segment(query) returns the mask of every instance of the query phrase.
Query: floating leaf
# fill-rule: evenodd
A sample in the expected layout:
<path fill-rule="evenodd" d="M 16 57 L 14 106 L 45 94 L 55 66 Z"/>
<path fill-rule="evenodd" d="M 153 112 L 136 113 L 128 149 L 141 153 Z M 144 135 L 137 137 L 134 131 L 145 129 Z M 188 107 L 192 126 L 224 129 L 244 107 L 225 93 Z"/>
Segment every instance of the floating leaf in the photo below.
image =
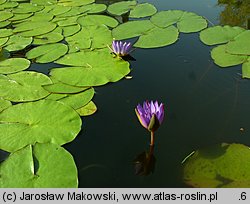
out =
<path fill-rule="evenodd" d="M 152 4 L 146 3 L 142 3 L 144 4 L 137 4 L 130 12 L 129 17 L 132 18 L 141 18 L 154 15 L 157 11 L 157 10 Z"/>
<path fill-rule="evenodd" d="M 56 61 L 56 63 L 73 66 L 76 67 L 59 68 L 55 68 L 51 70 L 50 75 L 63 82 L 75 86 L 96 86 L 105 84 L 109 82 L 115 82 L 121 79 L 129 73 L 130 71 L 128 62 L 121 60 L 117 58 L 113 58 L 108 51 L 96 52 L 93 51 L 89 52 L 81 52 L 69 54 L 66 55 L 62 58 Z"/>
<path fill-rule="evenodd" d="M 0 38 L 2 38 L 10 36 L 13 34 L 12 29 L 0 29 Z"/>
<path fill-rule="evenodd" d="M 104 25 L 108 26 L 112 28 L 116 27 L 118 25 L 118 21 L 115 19 L 111 17 L 103 15 L 86 15 L 88 16 L 83 16 L 79 18 L 78 19 L 77 21 L 80 25 L 85 26 L 90 26 L 94 25 L 92 26 L 99 25 Z"/>
<path fill-rule="evenodd" d="M 10 101 L 0 98 L 0 112 L 9 107 L 12 105 Z"/>
<path fill-rule="evenodd" d="M 1 172 L 1 182 L 0 187 L 3 188 L 75 188 L 78 186 L 77 169 L 73 159 L 72 155 L 63 148 L 57 145 L 51 143 L 43 144 L 38 143 L 33 146 L 29 145 L 11 154 L 5 161 L 0 164 Z"/>
<path fill-rule="evenodd" d="M 197 32 L 207 27 L 207 21 L 202 17 L 194 13 L 178 10 L 169 10 L 167 11 L 163 11 L 159 12 L 153 16 L 150 19 L 152 23 L 159 27 L 165 28 L 176 23 L 178 28 L 180 32 L 189 33 L 193 32 Z"/>
<path fill-rule="evenodd" d="M 17 72 L 19 73 L 10 74 L 8 75 L 0 78 L 0 97 L 14 102 L 18 102 L 31 101 L 38 100 L 45 97 L 50 94 L 46 90 L 42 88 L 42 85 L 51 84 L 51 80 L 45 75 L 41 73 L 34 72 L 28 71 Z"/>
<path fill-rule="evenodd" d="M 0 0 L 0 4 L 2 4 L 6 2 L 8 0 Z"/>
<path fill-rule="evenodd" d="M 56 23 L 60 26 L 63 27 L 64 26 L 68 26 L 77 25 L 78 24 L 77 19 L 81 16 L 79 15 L 76 16 L 68 17 L 65 19 L 60 20 Z"/>
<path fill-rule="evenodd" d="M 67 45 L 60 43 L 53 43 L 55 44 L 50 44 L 38 46 L 39 47 L 34 48 L 26 53 L 26 57 L 29 59 L 36 59 L 34 60 L 38 63 L 48 63 L 58 59 L 67 53 L 68 49 Z"/>
<path fill-rule="evenodd" d="M 39 5 L 28 3 L 22 3 L 18 5 L 18 8 L 17 6 L 14 10 L 13 8 L 13 13 L 30 13 L 39 11 L 43 9 L 44 7 Z"/>
<path fill-rule="evenodd" d="M 26 19 L 33 15 L 33 13 L 26 13 L 22 14 L 16 13 L 18 14 L 13 14 L 15 15 L 11 18 L 9 20 L 13 22 L 14 23 L 16 22 L 14 21 L 19 21 L 25 19 Z"/>
<path fill-rule="evenodd" d="M 250 167 L 249 163 L 250 157 L 250 150 L 247 146 L 240 144 L 221 144 L 208 148 L 195 151 L 195 153 L 188 157 L 184 164 L 183 171 L 184 172 L 183 177 L 184 181 L 188 184 L 195 187 L 211 188 L 220 187 L 250 187 Z"/>
<path fill-rule="evenodd" d="M 56 4 L 57 2 L 57 0 L 31 0 L 32 5 L 33 4 L 42 5 L 46 6 L 45 5 L 47 6 L 48 5 Z"/>
<path fill-rule="evenodd" d="M 50 13 L 56 16 L 59 15 L 61 15 L 71 10 L 71 7 L 67 7 L 58 5 L 54 5 L 53 9 L 50 11 Z"/>
<path fill-rule="evenodd" d="M 211 51 L 211 56 L 216 64 L 222 67 L 225 67 L 237 65 L 242 63 L 246 61 L 247 57 L 247 56 L 236 55 L 230 54 L 226 52 L 226 45 L 221 45 L 215 48 Z"/>
<path fill-rule="evenodd" d="M 104 4 L 98 4 L 94 3 L 92 4 L 86 5 L 79 8 L 79 11 L 82 13 L 86 13 L 91 14 L 104 12 L 106 10 L 107 6 Z"/>
<path fill-rule="evenodd" d="M 93 98 L 94 94 L 94 89 L 92 88 L 90 88 L 82 92 L 74 94 L 69 94 L 67 95 L 68 96 L 58 100 L 58 101 L 63 103 L 64 104 L 69 106 L 76 110 L 84 106 Z"/>
<path fill-rule="evenodd" d="M 246 55 L 250 55 L 250 30 L 247 30 L 241 33 L 237 36 L 235 37 L 233 41 L 229 41 L 228 45 L 227 43 L 226 51 L 232 54 Z"/>
<path fill-rule="evenodd" d="M 179 33 L 177 28 L 173 26 L 170 26 L 166 28 L 157 28 L 157 27 L 151 30 L 149 31 L 151 32 L 146 33 L 140 37 L 138 41 L 134 44 L 135 47 L 146 48 L 153 48 L 165 46 L 172 44 L 178 40 L 178 35 Z"/>
<path fill-rule="evenodd" d="M 97 110 L 97 108 L 94 102 L 92 101 L 89 102 L 89 103 L 82 107 L 76 110 L 80 116 L 88 116 L 94 114 Z"/>
<path fill-rule="evenodd" d="M 6 3 L 0 4 L 0 10 L 2 10 L 16 7 L 19 5 L 17 2 L 9 1 L 4 2 Z"/>
<path fill-rule="evenodd" d="M 37 142 L 41 143 L 45 143 L 50 142 L 55 144 L 62 145 L 71 141 L 74 139 L 81 129 L 81 119 L 77 113 L 70 107 L 63 104 L 59 102 L 51 100 L 40 100 L 35 102 L 21 103 L 10 107 L 1 112 L 0 117 L 0 133 L 1 139 L 0 148 L 6 151 L 11 152 L 15 151 L 29 144 L 34 144 Z"/>
<path fill-rule="evenodd" d="M 215 26 L 206 29 L 200 32 L 200 37 L 201 41 L 207 45 L 213 45 L 225 43 L 230 42 L 228 41 L 232 40 L 238 35 L 244 31 L 245 31 L 244 29 L 239 27 L 223 26 Z"/>
<path fill-rule="evenodd" d="M 63 27 L 62 28 L 63 32 L 63 36 L 66 37 L 72 36 L 73 35 L 77 33 L 81 30 L 81 26 L 78 24 L 76 25 L 69 26 Z"/>
<path fill-rule="evenodd" d="M 9 38 L 7 37 L 3 38 L 0 38 L 0 46 L 2 46 L 7 42 Z"/>
<path fill-rule="evenodd" d="M 7 27 L 10 23 L 11 25 L 11 22 L 7 20 L 5 21 L 0 22 L 0 28 L 2 28 Z"/>
<path fill-rule="evenodd" d="M 248 59 L 248 62 L 247 60 L 244 64 L 243 62 L 242 69 L 242 78 L 248 78 L 249 80 L 250 76 L 250 56 Z"/>
<path fill-rule="evenodd" d="M 57 100 L 67 97 L 67 94 L 61 94 L 53 93 L 49 95 L 45 98 L 45 99 L 57 101 Z"/>
<path fill-rule="evenodd" d="M 122 15 L 128 12 L 133 8 L 134 8 L 137 3 L 136 1 L 120 1 L 122 2 L 118 2 L 110 5 L 109 6 L 107 10 L 110 14 L 117 15 Z"/>
<path fill-rule="evenodd" d="M 17 51 L 21 50 L 25 48 L 32 43 L 33 40 L 32 37 L 23 37 L 18 35 L 14 35 L 10 37 L 8 41 L 4 46 L 5 49 L 11 52 L 12 51 Z"/>
<path fill-rule="evenodd" d="M 5 60 L 1 61 L 0 62 L 0 74 L 8 74 L 17 72 L 27 69 L 30 65 L 30 61 L 26 59 L 22 58 L 12 58 L 8 59 Z"/>
<path fill-rule="evenodd" d="M 90 26 L 82 28 L 82 30 L 74 35 L 66 38 L 66 40 L 68 43 L 71 49 L 73 48 L 74 49 L 77 51 L 82 49 L 93 48 L 93 49 L 98 48 L 104 48 L 108 46 L 106 45 L 111 43 L 109 42 L 112 42 L 112 38 L 111 31 L 105 26 Z"/>
<path fill-rule="evenodd" d="M 94 0 L 58 0 L 58 5 L 69 6 L 76 7 L 85 5 L 90 4 L 96 1 Z"/>
<path fill-rule="evenodd" d="M 34 22 L 38 22 L 36 21 L 42 22 L 51 21 L 54 17 L 54 15 L 49 13 L 36 13 L 36 14 L 32 16 L 25 20 L 27 21 Z"/>
<path fill-rule="evenodd" d="M 8 11 L 0 11 L 0 22 L 3 21 L 4 21 L 12 17 L 13 15 L 13 13 Z"/>
<path fill-rule="evenodd" d="M 54 30 L 54 31 L 51 32 L 40 36 L 35 36 L 33 42 L 33 44 L 39 45 L 46 44 L 56 43 L 59 42 L 64 39 L 64 36 Z"/>
<path fill-rule="evenodd" d="M 55 29 L 56 28 L 56 24 L 51 22 L 46 22 L 40 21 L 42 22 L 38 22 L 34 21 L 36 22 L 24 22 L 15 26 L 18 26 L 12 31 L 16 33 L 17 33 L 22 36 L 27 37 L 35 36 L 44 34 L 49 32 Z"/>

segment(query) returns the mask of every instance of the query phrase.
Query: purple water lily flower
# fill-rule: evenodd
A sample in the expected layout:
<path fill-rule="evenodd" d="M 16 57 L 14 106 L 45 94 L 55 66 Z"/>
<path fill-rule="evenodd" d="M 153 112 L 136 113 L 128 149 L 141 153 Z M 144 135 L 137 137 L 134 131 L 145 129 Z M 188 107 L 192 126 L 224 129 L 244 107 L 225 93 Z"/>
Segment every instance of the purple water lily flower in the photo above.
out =
<path fill-rule="evenodd" d="M 112 43 L 112 47 L 111 50 L 115 55 L 119 56 L 123 57 L 121 56 L 125 56 L 127 55 L 131 52 L 132 44 L 130 42 L 126 42 L 118 41 L 114 40 Z"/>
<path fill-rule="evenodd" d="M 151 145 L 154 145 L 154 133 L 159 127 L 162 123 L 164 118 L 164 104 L 162 103 L 159 105 L 158 101 L 152 102 L 154 101 L 145 101 L 141 106 L 139 103 L 135 109 L 136 114 L 142 126 L 149 130 L 151 133 Z"/>

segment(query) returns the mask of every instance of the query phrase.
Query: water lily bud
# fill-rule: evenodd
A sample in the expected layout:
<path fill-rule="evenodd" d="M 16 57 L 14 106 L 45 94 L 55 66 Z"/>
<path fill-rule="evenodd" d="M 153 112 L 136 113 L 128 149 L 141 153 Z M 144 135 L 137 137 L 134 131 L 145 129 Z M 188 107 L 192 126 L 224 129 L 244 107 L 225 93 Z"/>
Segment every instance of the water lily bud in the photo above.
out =
<path fill-rule="evenodd" d="M 157 118 L 155 114 L 154 113 L 151 119 L 147 129 L 151 132 L 153 132 L 157 130 L 160 126 L 159 120 Z"/>

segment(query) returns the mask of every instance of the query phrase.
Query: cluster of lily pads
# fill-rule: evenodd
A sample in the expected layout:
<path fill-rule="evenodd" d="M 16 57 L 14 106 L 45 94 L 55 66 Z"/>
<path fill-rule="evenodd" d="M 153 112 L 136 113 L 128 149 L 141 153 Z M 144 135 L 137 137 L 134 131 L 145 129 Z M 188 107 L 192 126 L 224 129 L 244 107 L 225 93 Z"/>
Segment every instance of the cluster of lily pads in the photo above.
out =
<path fill-rule="evenodd" d="M 148 3 L 139 4 L 135 1 L 124 1 L 108 5 L 95 3 L 95 0 L 32 0 L 28 2 L 24 0 L 0 0 L 0 139 L 0 149 L 11 153 L 7 159 L 0 164 L 0 187 L 78 187 L 77 169 L 73 157 L 61 146 L 74 140 L 82 128 L 82 117 L 92 114 L 98 109 L 92 100 L 94 93 L 94 87 L 103 85 L 120 80 L 130 73 L 130 64 L 122 58 L 113 56 L 108 48 L 112 45 L 113 39 L 122 40 L 137 37 L 138 41 L 132 46 L 140 48 L 157 48 L 175 43 L 178 39 L 180 32 L 189 33 L 201 31 L 207 27 L 207 21 L 202 17 L 192 12 L 173 10 L 157 12 L 156 8 Z M 39 63 L 43 64 L 50 63 L 54 66 L 50 71 L 48 76 L 42 73 L 33 71 L 27 71 L 30 67 L 32 62 L 34 67 Z M 238 51 L 234 54 L 234 45 L 229 45 L 227 49 L 234 55 L 239 55 Z M 131 21 L 123 22 L 124 16 L 128 17 Z M 246 56 L 250 54 L 243 52 Z"/>

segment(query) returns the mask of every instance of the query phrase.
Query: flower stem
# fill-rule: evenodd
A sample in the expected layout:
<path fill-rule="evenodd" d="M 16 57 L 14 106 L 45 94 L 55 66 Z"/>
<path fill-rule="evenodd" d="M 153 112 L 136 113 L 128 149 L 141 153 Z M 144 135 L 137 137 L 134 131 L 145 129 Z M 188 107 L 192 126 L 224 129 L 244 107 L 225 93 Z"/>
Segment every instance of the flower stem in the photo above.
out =
<path fill-rule="evenodd" d="M 151 131 L 151 137 L 150 146 L 154 146 L 154 131 Z"/>

